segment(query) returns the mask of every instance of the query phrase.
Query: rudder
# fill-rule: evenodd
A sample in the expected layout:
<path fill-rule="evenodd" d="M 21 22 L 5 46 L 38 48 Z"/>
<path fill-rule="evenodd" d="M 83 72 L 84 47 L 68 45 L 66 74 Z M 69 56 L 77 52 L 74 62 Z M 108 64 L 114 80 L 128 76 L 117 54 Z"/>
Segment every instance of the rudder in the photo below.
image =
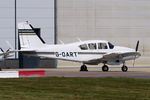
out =
<path fill-rule="evenodd" d="M 32 28 L 33 28 L 27 21 L 26 22 L 18 23 L 18 27 L 19 41 L 20 49 L 28 49 L 35 48 L 43 46 L 44 43 L 43 43 L 39 37 L 34 31 Z"/>

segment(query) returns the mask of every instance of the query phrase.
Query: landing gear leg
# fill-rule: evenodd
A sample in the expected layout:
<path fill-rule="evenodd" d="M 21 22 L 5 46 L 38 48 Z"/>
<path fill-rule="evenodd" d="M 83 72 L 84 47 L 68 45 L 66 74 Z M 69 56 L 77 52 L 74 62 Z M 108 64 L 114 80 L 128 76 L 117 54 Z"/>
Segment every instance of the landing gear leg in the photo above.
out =
<path fill-rule="evenodd" d="M 80 71 L 88 71 L 87 66 L 84 64 L 83 64 L 80 69 Z"/>
<path fill-rule="evenodd" d="M 102 70 L 103 72 L 107 72 L 109 69 L 109 67 L 108 66 L 104 64 L 104 66 L 102 66 Z"/>
<path fill-rule="evenodd" d="M 128 68 L 125 64 L 124 62 L 123 65 L 121 69 L 123 72 L 127 72 L 128 70 Z"/>

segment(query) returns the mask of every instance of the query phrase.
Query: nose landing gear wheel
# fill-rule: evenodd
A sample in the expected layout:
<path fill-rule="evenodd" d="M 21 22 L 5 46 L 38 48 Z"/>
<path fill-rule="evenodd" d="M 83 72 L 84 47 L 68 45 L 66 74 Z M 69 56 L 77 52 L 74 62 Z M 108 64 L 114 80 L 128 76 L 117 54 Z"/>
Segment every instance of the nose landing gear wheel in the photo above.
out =
<path fill-rule="evenodd" d="M 86 65 L 82 65 L 80 69 L 80 71 L 88 71 L 87 68 L 87 66 Z"/>
<path fill-rule="evenodd" d="M 103 73 L 104 72 L 107 72 L 109 69 L 107 65 L 104 65 L 102 68 Z"/>
<path fill-rule="evenodd" d="M 126 66 L 122 66 L 122 68 L 121 68 L 123 72 L 127 72 L 128 71 L 128 67 Z"/>

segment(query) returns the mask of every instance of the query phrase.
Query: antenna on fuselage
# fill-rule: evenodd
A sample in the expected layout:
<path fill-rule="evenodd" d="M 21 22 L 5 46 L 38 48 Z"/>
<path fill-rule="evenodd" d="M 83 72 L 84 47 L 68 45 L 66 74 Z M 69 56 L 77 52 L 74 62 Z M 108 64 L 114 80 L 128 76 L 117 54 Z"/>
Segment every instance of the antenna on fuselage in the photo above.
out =
<path fill-rule="evenodd" d="M 63 44 L 65 43 L 61 40 L 57 40 L 62 44 Z"/>
<path fill-rule="evenodd" d="M 80 42 L 82 42 L 82 40 L 81 39 L 77 37 L 76 39 Z"/>

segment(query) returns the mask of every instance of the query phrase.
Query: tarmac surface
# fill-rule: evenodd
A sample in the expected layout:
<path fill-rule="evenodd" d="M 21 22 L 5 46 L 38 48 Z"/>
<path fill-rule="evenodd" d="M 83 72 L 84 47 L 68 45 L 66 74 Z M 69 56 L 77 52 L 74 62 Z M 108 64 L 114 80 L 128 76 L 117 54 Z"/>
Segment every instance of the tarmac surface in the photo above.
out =
<path fill-rule="evenodd" d="M 121 68 L 110 68 L 108 72 L 102 72 L 100 67 L 93 68 L 93 67 L 87 69 L 90 71 L 84 72 L 80 72 L 80 68 L 78 67 L 60 67 L 56 68 L 42 69 L 36 69 L 38 68 L 34 69 L 3 69 L 3 71 L 10 71 L 27 70 L 44 70 L 46 72 L 46 76 L 51 77 L 83 77 L 88 78 L 86 77 L 95 78 L 102 78 L 106 77 L 119 78 L 128 78 L 145 79 L 150 79 L 150 67 L 149 66 L 145 67 L 128 67 L 128 71 L 127 72 L 123 72 L 122 73 Z"/>
<path fill-rule="evenodd" d="M 101 68 L 91 68 L 87 69 L 90 71 L 86 72 L 81 72 L 80 73 L 79 68 L 64 68 L 52 69 L 46 70 L 46 74 L 47 76 L 56 77 L 83 77 L 98 78 L 98 77 L 101 78 L 107 77 L 118 78 L 129 78 L 144 79 L 150 79 L 150 67 L 144 67 L 146 68 L 141 67 L 143 68 L 139 67 L 138 68 L 134 67 L 136 68 L 129 68 L 129 71 L 127 72 L 123 72 L 119 69 L 121 68 L 111 68 L 110 71 L 106 72 L 102 72 L 100 69 Z"/>
<path fill-rule="evenodd" d="M 120 78 L 130 78 L 145 79 L 150 79 L 150 72 L 131 72 L 133 71 L 127 72 L 99 72 L 95 71 L 81 72 L 62 71 L 46 71 L 46 75 L 48 76 L 59 77 L 85 77 L 96 78 L 100 77 L 99 78 L 105 77 Z"/>

